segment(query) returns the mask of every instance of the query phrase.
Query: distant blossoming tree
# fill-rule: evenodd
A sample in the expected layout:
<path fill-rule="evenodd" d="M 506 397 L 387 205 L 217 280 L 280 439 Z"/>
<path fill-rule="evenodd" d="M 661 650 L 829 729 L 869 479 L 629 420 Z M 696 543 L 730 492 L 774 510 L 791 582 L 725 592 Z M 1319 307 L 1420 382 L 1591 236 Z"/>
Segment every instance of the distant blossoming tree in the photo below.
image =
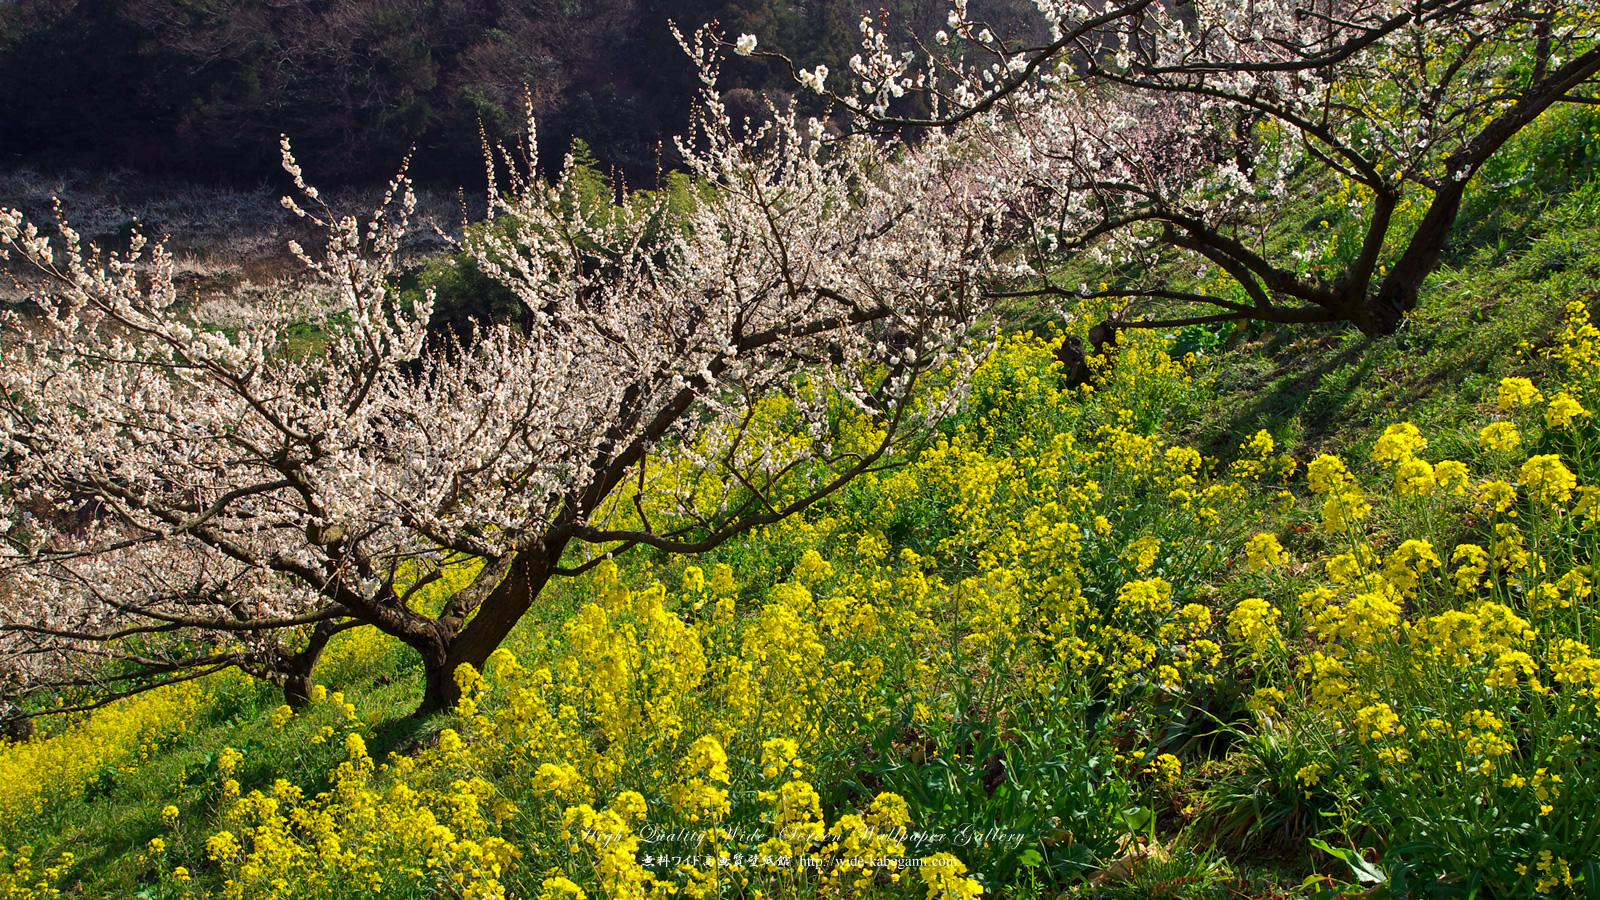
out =
<path fill-rule="evenodd" d="M 1127 0 L 1099 3 L 1035 0 L 1054 30 L 1051 42 L 1025 47 L 1002 39 L 956 0 L 945 30 L 914 50 L 896 48 L 871 17 L 861 20 L 864 53 L 852 60 L 851 84 L 828 80 L 826 71 L 793 69 L 797 82 L 832 98 L 868 130 L 920 129 L 973 122 L 992 133 L 994 187 L 1014 197 L 1014 211 L 1030 221 L 1037 294 L 1119 306 L 1126 324 L 1165 326 L 1245 320 L 1287 323 L 1347 321 L 1370 335 L 1391 333 L 1414 307 L 1424 278 L 1436 268 L 1471 178 L 1511 137 L 1557 103 L 1600 103 L 1600 4 L 1592 0 Z M 1285 226 L 1296 204 L 1317 191 L 1340 199 L 1344 212 L 1302 236 Z M 1087 253 L 1118 273 L 1103 286 L 1060 282 L 1063 261 Z M 736 46 L 742 53 L 774 57 L 749 40 Z"/>
<path fill-rule="evenodd" d="M 716 41 L 703 32 L 684 42 L 706 82 L 694 127 L 678 144 L 692 181 L 679 195 L 583 201 L 571 165 L 553 184 L 527 173 L 489 191 L 494 221 L 464 247 L 528 306 L 531 328 L 481 328 L 465 349 L 425 353 L 430 301 L 408 305 L 393 286 L 412 196 L 403 175 L 370 222 L 334 216 L 302 178 L 284 141 L 284 160 L 303 197 L 285 204 L 328 230 L 324 253 L 298 252 L 317 276 L 315 289 L 284 295 L 225 325 L 198 320 L 174 287 L 172 258 L 137 238 L 129 255 L 91 254 L 68 228 L 55 243 L 13 211 L 0 211 L 0 248 L 53 281 L 40 321 L 7 318 L 0 381 L 0 675 L 14 690 L 79 685 L 89 705 L 150 686 L 236 666 L 306 695 L 320 649 L 340 630 L 374 627 L 417 649 L 425 673 L 424 711 L 452 703 L 460 664 L 482 665 L 554 577 L 580 572 L 609 553 L 645 546 L 679 554 L 706 551 L 746 529 L 784 519 L 880 466 L 958 401 L 1000 229 L 994 193 L 964 165 L 959 135 L 942 135 L 913 148 L 863 138 L 820 147 L 783 110 L 753 135 L 732 128 L 716 87 Z M 438 603 L 417 599 L 462 570 L 476 574 Z M 323 339 L 309 350 L 291 341 L 310 323 Z"/>

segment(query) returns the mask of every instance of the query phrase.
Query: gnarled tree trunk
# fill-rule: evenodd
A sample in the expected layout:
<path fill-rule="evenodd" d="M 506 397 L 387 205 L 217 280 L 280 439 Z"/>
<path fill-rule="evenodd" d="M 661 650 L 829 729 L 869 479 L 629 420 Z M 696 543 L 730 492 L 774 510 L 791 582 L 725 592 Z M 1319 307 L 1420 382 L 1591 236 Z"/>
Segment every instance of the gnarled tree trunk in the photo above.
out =
<path fill-rule="evenodd" d="M 461 692 L 454 674 L 463 663 L 481 671 L 494 650 L 499 647 L 551 579 L 568 539 L 559 538 L 519 552 L 506 575 L 467 621 L 443 617 L 437 621 L 437 639 L 416 647 L 423 655 L 424 695 L 415 714 L 420 717 L 451 708 L 460 700 Z"/>

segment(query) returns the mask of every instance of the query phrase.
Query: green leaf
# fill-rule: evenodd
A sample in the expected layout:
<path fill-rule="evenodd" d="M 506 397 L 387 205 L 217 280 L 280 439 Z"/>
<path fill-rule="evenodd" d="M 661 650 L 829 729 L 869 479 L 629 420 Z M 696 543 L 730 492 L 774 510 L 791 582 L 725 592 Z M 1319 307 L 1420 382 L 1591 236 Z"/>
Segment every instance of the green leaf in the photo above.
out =
<path fill-rule="evenodd" d="M 1153 822 L 1154 814 L 1152 810 L 1144 807 L 1131 807 L 1123 810 L 1123 818 L 1128 829 L 1132 832 L 1140 832 Z"/>
<path fill-rule="evenodd" d="M 1389 879 L 1384 871 L 1366 860 L 1358 851 L 1352 849 L 1336 848 L 1319 839 L 1313 838 L 1309 841 L 1314 847 L 1345 862 L 1360 882 L 1378 884 L 1386 883 Z"/>

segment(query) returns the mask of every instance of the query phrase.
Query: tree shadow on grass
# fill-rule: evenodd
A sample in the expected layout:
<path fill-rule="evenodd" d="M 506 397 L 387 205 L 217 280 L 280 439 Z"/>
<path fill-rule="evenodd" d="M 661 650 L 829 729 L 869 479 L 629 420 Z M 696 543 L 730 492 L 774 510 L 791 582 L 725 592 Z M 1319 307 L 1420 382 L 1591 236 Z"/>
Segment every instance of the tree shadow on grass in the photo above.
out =
<path fill-rule="evenodd" d="M 1337 330 L 1315 340 L 1316 346 L 1308 352 L 1294 353 L 1291 344 L 1306 337 L 1293 329 L 1275 329 L 1259 347 L 1235 350 L 1231 355 L 1248 354 L 1263 361 L 1279 361 L 1263 373 L 1231 379 L 1226 372 L 1218 375 L 1222 384 L 1193 441 L 1205 455 L 1226 459 L 1237 455 L 1239 445 L 1258 429 L 1281 435 L 1298 421 L 1301 441 L 1311 444 L 1336 431 L 1345 420 L 1345 414 L 1377 366 L 1381 351 L 1372 340 L 1345 341 Z"/>

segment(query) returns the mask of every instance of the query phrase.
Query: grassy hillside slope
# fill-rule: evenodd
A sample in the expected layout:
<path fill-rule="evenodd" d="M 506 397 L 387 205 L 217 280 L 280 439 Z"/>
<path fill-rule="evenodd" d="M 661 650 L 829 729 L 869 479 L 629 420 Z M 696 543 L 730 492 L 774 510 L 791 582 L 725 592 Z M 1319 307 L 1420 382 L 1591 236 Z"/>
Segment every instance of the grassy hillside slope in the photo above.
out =
<path fill-rule="evenodd" d="M 372 633 L 349 633 L 326 656 L 312 705 L 296 713 L 270 689 L 230 676 L 160 690 L 0 750 L 0 896 L 469 897 L 815 896 L 1007 897 L 1600 896 L 1600 627 L 1593 589 L 1600 477 L 1599 184 L 1591 180 L 1594 131 L 1581 116 L 1511 153 L 1469 209 L 1455 257 L 1403 331 L 1380 341 L 1335 328 L 1127 335 L 1090 389 L 1063 385 L 1049 335 L 1016 334 L 999 345 L 943 439 L 889 474 L 861 479 L 829 505 L 691 560 L 632 554 L 560 587 L 481 673 L 461 672 L 470 701 L 427 722 L 406 718 L 420 691 L 408 651 Z"/>

